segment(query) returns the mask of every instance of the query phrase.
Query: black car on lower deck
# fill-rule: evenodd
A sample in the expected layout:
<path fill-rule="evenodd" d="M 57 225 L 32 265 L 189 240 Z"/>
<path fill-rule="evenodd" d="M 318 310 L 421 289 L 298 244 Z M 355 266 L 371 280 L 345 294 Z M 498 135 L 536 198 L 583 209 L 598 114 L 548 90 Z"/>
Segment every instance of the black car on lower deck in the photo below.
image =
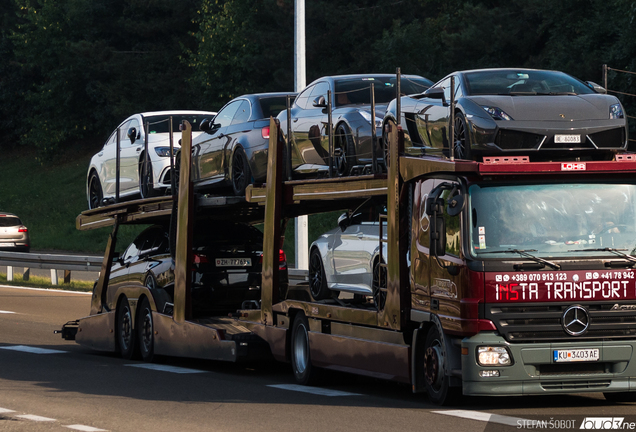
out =
<path fill-rule="evenodd" d="M 249 224 L 215 221 L 198 225 L 193 241 L 192 282 L 191 287 L 193 315 L 198 316 L 209 314 L 224 314 L 234 312 L 239 309 L 252 309 L 260 307 L 263 247 L 263 233 Z M 117 300 L 115 294 L 118 287 L 126 285 L 145 285 L 151 289 L 158 311 L 168 314 L 172 313 L 174 289 L 174 261 L 170 252 L 168 227 L 160 225 L 154 225 L 144 230 L 126 249 L 111 268 L 107 298 L 108 306 L 114 310 Z M 286 257 L 281 249 L 279 256 L 281 291 L 286 291 L 288 280 Z"/>
<path fill-rule="evenodd" d="M 222 108 L 214 118 L 201 124 L 200 129 L 205 132 L 193 139 L 192 146 L 192 177 L 196 189 L 228 188 L 236 195 L 243 196 L 248 184 L 265 182 L 267 173 L 267 153 L 269 142 L 270 117 L 276 117 L 281 111 L 286 109 L 288 96 L 293 100 L 295 93 L 262 93 L 244 95 L 233 99 Z"/>

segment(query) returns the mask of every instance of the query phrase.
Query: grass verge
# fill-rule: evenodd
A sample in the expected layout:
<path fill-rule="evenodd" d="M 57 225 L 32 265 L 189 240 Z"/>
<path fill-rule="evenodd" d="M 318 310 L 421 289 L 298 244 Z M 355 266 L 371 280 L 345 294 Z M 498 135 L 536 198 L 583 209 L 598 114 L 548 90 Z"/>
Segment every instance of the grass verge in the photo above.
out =
<path fill-rule="evenodd" d="M 31 287 L 38 288 L 77 291 L 91 292 L 93 287 L 94 282 L 86 281 L 73 281 L 68 284 L 63 283 L 54 286 L 48 278 L 31 276 L 28 281 L 24 281 L 21 277 L 14 277 L 13 281 L 7 281 L 7 275 L 0 273 L 0 284 L 12 286 Z"/>

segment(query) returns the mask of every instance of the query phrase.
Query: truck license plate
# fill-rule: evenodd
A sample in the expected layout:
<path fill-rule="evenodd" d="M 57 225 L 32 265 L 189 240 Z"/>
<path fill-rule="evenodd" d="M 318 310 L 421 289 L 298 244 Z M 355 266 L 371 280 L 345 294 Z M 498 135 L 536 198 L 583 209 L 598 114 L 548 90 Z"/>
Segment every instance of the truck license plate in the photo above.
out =
<path fill-rule="evenodd" d="M 581 135 L 573 134 L 571 135 L 555 135 L 554 138 L 554 142 L 557 143 L 580 143 L 581 141 Z"/>
<path fill-rule="evenodd" d="M 587 361 L 591 362 L 598 361 L 600 356 L 599 349 L 573 349 L 569 350 L 554 350 L 553 353 L 554 362 L 566 362 Z"/>
<path fill-rule="evenodd" d="M 216 267 L 250 267 L 252 264 L 251 258 L 216 258 Z"/>

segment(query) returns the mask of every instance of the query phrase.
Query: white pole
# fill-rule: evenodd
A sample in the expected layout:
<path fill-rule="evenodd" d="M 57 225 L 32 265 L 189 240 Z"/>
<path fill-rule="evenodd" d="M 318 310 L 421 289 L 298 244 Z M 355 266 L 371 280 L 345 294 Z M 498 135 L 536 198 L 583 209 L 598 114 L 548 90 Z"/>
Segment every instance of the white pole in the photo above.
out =
<path fill-rule="evenodd" d="M 300 92 L 305 88 L 306 84 L 305 39 L 305 0 L 295 0 L 295 48 L 294 52 L 295 80 L 295 91 Z M 296 269 L 308 270 L 308 216 L 304 215 L 296 218 L 295 223 L 295 257 Z"/>

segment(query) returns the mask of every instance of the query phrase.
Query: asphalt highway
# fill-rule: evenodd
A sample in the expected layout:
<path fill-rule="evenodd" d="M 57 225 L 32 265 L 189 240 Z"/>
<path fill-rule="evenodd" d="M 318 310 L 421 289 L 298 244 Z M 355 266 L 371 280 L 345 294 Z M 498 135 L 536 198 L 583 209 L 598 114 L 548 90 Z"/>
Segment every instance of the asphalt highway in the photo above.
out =
<path fill-rule="evenodd" d="M 91 295 L 64 291 L 24 289 L 0 286 L 0 431 L 188 431 L 318 431 L 322 432 L 389 431 L 484 431 L 537 429 L 537 420 L 549 422 L 539 429 L 578 430 L 585 417 L 622 418 L 624 422 L 636 422 L 636 404 L 610 404 L 600 394 L 505 398 L 466 398 L 454 406 L 440 407 L 430 404 L 425 396 L 412 394 L 408 386 L 364 377 L 327 372 L 319 387 L 300 387 L 295 385 L 289 365 L 283 363 L 237 364 L 162 357 L 154 364 L 123 360 L 114 354 L 96 352 L 65 340 L 53 332 L 66 322 L 88 315 Z"/>

